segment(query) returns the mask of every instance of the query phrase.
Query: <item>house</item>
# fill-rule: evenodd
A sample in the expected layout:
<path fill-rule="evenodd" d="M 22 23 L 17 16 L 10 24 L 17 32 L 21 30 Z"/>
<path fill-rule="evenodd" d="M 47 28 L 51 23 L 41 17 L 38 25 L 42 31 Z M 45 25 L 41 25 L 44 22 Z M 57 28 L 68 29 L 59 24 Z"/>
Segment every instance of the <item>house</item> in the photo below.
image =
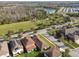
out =
<path fill-rule="evenodd" d="M 23 46 L 24 51 L 29 53 L 30 52 L 36 48 L 35 43 L 30 36 L 26 36 L 28 37 L 24 37 L 21 41 L 21 42 Z"/>
<path fill-rule="evenodd" d="M 75 32 L 75 31 L 79 31 L 79 28 L 77 27 L 71 27 L 65 26 L 67 27 L 63 27 L 62 31 L 64 34 L 65 35 L 71 34 Z"/>
<path fill-rule="evenodd" d="M 44 54 L 45 56 L 50 57 L 57 57 L 61 56 L 60 49 L 56 46 L 54 47 L 52 47 L 45 51 Z"/>
<path fill-rule="evenodd" d="M 35 35 L 31 37 L 34 41 L 36 46 L 37 46 L 37 49 L 40 49 L 42 52 L 44 48 L 48 48 L 48 46 L 38 39 L 36 35 Z"/>
<path fill-rule="evenodd" d="M 68 34 L 67 37 L 67 39 L 72 41 L 78 44 L 79 44 L 79 35 L 77 34 Z"/>
<path fill-rule="evenodd" d="M 78 35 L 74 35 L 74 39 L 75 43 L 79 44 L 79 35 L 77 34 Z"/>
<path fill-rule="evenodd" d="M 20 38 L 10 38 L 9 42 L 8 42 L 9 54 L 12 56 L 17 56 L 15 55 L 19 54 L 23 52 L 23 47 L 21 43 Z"/>
<path fill-rule="evenodd" d="M 63 32 L 66 39 L 67 37 L 67 39 L 72 41 L 78 44 L 79 44 L 79 28 L 77 27 L 73 27 L 69 28 L 65 27 L 64 29 L 63 27 Z"/>
<path fill-rule="evenodd" d="M 7 41 L 0 41 L 0 57 L 9 57 L 9 52 L 8 48 Z"/>

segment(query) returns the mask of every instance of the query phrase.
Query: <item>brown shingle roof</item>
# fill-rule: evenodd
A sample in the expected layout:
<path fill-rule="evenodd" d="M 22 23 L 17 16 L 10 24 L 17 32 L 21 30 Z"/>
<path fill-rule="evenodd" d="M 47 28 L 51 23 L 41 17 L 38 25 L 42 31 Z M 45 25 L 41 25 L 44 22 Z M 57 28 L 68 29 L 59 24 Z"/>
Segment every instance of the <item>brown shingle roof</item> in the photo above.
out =
<path fill-rule="evenodd" d="M 35 48 L 36 48 L 34 41 L 29 37 L 26 37 L 21 40 L 21 41 L 23 45 L 23 47 L 24 47 L 26 51 L 30 51 Z"/>
<path fill-rule="evenodd" d="M 38 39 L 36 35 L 35 35 L 32 37 L 36 45 L 41 49 L 44 49 L 42 48 L 47 47 L 47 45 L 46 45 Z"/>
<path fill-rule="evenodd" d="M 56 57 L 60 56 L 60 51 L 58 47 L 56 46 L 57 47 L 52 47 L 48 49 L 45 53 L 50 57 Z"/>

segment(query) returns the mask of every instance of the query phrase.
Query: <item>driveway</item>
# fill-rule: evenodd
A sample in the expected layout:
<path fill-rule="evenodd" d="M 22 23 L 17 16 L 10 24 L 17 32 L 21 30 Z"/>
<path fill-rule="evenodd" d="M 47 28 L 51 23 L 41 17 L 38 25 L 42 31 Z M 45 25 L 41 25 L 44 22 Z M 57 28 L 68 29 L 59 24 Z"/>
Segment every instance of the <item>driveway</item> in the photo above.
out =
<path fill-rule="evenodd" d="M 74 48 L 76 49 L 70 49 L 69 55 L 73 57 L 79 57 L 79 48 Z"/>

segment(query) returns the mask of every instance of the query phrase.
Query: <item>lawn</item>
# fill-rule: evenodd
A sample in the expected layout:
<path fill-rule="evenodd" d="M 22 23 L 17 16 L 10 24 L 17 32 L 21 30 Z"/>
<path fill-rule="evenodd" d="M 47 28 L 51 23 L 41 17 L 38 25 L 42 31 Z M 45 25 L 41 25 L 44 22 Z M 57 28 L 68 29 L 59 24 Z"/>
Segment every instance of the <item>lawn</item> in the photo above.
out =
<path fill-rule="evenodd" d="M 79 44 L 75 44 L 77 43 L 70 41 L 72 42 L 70 42 L 66 40 L 64 40 L 65 43 L 69 45 L 73 48 L 75 48 L 79 47 Z"/>
<path fill-rule="evenodd" d="M 73 49 L 73 48 L 77 48 L 71 44 L 67 41 L 66 40 L 62 40 L 63 43 L 67 46 Z"/>
<path fill-rule="evenodd" d="M 61 22 L 62 21 L 64 21 L 61 16 L 57 15 L 54 15 L 52 19 L 49 18 L 53 16 L 51 16 L 47 19 L 42 19 L 38 20 L 38 18 L 36 21 L 32 21 L 31 19 L 31 21 L 27 21 L 14 23 L 8 24 L 0 25 L 0 36 L 7 33 L 8 30 L 14 30 L 12 31 L 16 32 L 20 29 L 22 29 L 26 31 L 30 31 L 35 29 L 44 28 L 49 26 L 58 22 L 59 25 Z M 61 19 L 60 23 L 59 20 L 60 18 L 60 21 Z M 53 19 L 55 20 L 52 20 Z"/>
<path fill-rule="evenodd" d="M 37 36 L 39 39 L 41 41 L 47 45 L 53 47 L 51 46 L 55 46 L 55 44 L 49 40 L 41 34 L 38 34 Z"/>
<path fill-rule="evenodd" d="M 40 53 L 40 51 L 33 51 L 29 53 L 23 53 L 17 56 L 18 57 L 43 57 L 43 55 L 44 54 Z"/>
<path fill-rule="evenodd" d="M 38 21 L 33 22 L 35 21 L 30 21 L 20 22 L 8 24 L 0 25 L 0 36 L 1 36 L 7 33 L 9 31 L 7 30 L 11 30 L 15 32 L 16 32 L 20 29 L 22 29 L 26 31 L 30 31 L 34 29 L 38 28 L 37 23 L 41 22 L 39 23 L 47 21 L 45 20 L 36 20 Z M 46 24 L 47 24 L 47 23 L 46 22 Z"/>
<path fill-rule="evenodd" d="M 34 28 L 38 28 L 37 27 L 34 22 L 30 21 L 28 21 L 24 22 L 14 23 L 10 24 L 0 25 L 0 35 L 4 35 L 2 34 L 7 33 L 8 30 L 13 30 L 15 32 L 19 30 L 20 29 L 26 30 L 27 31 Z"/>
<path fill-rule="evenodd" d="M 74 48 L 72 49 L 79 47 L 79 44 L 75 44 L 77 43 L 70 41 L 65 40 L 67 39 L 61 38 L 60 39 L 63 43 L 71 48 Z"/>

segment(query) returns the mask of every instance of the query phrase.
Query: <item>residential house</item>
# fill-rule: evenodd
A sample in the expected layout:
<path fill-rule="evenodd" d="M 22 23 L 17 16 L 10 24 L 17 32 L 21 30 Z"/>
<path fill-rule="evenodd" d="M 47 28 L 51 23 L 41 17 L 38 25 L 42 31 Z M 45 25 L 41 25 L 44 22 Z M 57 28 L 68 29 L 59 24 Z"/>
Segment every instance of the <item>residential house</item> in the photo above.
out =
<path fill-rule="evenodd" d="M 9 42 L 8 43 L 9 52 L 11 56 L 17 56 L 15 55 L 19 54 L 23 52 L 23 47 L 21 43 L 20 38 L 10 38 Z"/>
<path fill-rule="evenodd" d="M 76 40 L 74 40 L 78 45 L 79 43 L 79 31 L 75 33 L 74 38 Z"/>
<path fill-rule="evenodd" d="M 47 50 L 44 52 L 44 56 L 51 57 L 57 57 L 61 56 L 60 49 L 56 46 L 54 47 L 52 47 Z"/>
<path fill-rule="evenodd" d="M 70 33 L 71 34 L 75 32 L 75 31 L 79 31 L 79 28 L 77 27 L 73 27 L 71 28 L 64 28 L 65 35 L 68 35 Z"/>
<path fill-rule="evenodd" d="M 0 41 L 0 57 L 9 57 L 9 52 L 8 48 L 7 41 Z"/>
<path fill-rule="evenodd" d="M 63 31 L 64 35 L 67 39 L 72 41 L 78 44 L 79 44 L 79 28 L 78 27 L 74 27 L 70 28 L 65 27 L 64 29 L 63 27 Z"/>
<path fill-rule="evenodd" d="M 30 52 L 36 48 L 35 43 L 30 36 L 26 36 L 28 37 L 24 37 L 21 41 L 21 42 L 23 46 L 24 51 L 29 53 Z"/>
<path fill-rule="evenodd" d="M 43 49 L 48 48 L 48 46 L 38 39 L 36 35 L 35 35 L 33 36 L 32 37 L 32 38 L 34 41 L 38 49 L 41 49 L 39 50 L 43 51 Z"/>

